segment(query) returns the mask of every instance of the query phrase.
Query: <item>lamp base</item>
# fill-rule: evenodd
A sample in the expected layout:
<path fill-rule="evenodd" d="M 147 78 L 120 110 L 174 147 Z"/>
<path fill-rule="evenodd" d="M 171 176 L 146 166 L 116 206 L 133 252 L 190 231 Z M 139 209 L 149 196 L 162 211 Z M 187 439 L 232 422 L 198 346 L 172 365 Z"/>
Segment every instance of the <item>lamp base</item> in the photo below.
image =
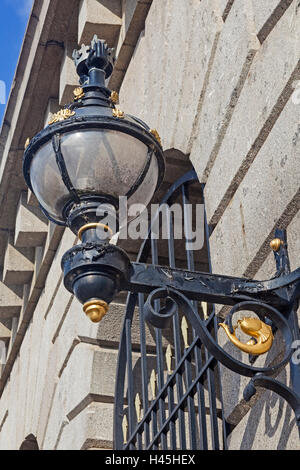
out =
<path fill-rule="evenodd" d="M 67 290 L 75 295 L 78 301 L 84 305 L 84 311 L 91 320 L 96 322 L 100 321 L 107 312 L 108 308 L 108 304 L 112 301 L 116 294 L 122 290 L 127 284 L 130 277 L 132 268 L 130 260 L 127 254 L 121 249 L 106 242 L 99 242 L 93 241 L 93 232 L 96 230 L 92 228 L 85 232 L 87 238 L 85 242 L 72 248 L 63 256 L 62 263 L 62 267 L 64 274 L 64 284 Z M 92 240 L 87 239 L 89 234 Z"/>

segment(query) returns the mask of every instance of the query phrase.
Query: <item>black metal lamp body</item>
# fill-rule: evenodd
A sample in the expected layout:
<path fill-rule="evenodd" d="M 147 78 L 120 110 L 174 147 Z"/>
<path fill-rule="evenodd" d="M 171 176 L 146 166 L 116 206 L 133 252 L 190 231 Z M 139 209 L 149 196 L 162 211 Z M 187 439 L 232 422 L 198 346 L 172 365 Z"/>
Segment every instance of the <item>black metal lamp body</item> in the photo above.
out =
<path fill-rule="evenodd" d="M 106 88 L 105 81 L 113 70 L 113 51 L 108 48 L 105 42 L 100 40 L 95 36 L 90 46 L 84 46 L 73 54 L 74 60 L 82 87 L 75 91 L 76 101 L 53 118 L 49 125 L 32 139 L 25 152 L 24 159 L 24 177 L 29 187 L 36 195 L 42 210 L 50 220 L 57 224 L 66 225 L 76 234 L 85 226 L 83 243 L 69 251 L 62 260 L 66 288 L 75 294 L 81 303 L 101 300 L 108 304 L 121 286 L 121 280 L 129 277 L 129 260 L 125 252 L 114 246 L 108 244 L 107 236 L 101 237 L 101 226 L 104 234 L 112 229 L 101 223 L 110 211 L 115 215 L 115 231 L 118 231 L 123 222 L 119 218 L 119 196 L 127 197 L 129 203 L 140 202 L 148 205 L 155 191 L 160 185 L 163 179 L 165 166 L 164 157 L 158 135 L 139 119 L 126 115 L 116 108 L 114 94 Z M 99 207 L 109 208 L 99 212 Z"/>

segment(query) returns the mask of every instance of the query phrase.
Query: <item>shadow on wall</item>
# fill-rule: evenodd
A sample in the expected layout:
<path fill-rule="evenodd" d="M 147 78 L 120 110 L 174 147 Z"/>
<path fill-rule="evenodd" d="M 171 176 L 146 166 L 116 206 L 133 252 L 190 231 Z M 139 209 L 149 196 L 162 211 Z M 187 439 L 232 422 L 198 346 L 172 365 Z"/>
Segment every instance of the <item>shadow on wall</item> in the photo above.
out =
<path fill-rule="evenodd" d="M 21 446 L 19 450 L 31 450 L 31 451 L 35 450 L 39 450 L 38 442 L 33 434 L 30 434 L 30 435 L 26 437 Z"/>
<path fill-rule="evenodd" d="M 289 439 L 293 430 L 296 425 L 295 419 L 291 409 L 284 400 L 273 392 L 267 391 L 265 394 L 264 398 L 258 401 L 256 405 L 250 412 L 247 424 L 240 447 L 240 451 L 246 449 L 248 450 L 256 447 L 255 439 L 257 432 L 257 426 L 258 416 L 263 417 L 264 408 L 265 412 L 264 420 L 265 424 L 261 431 L 261 437 L 262 441 L 265 437 L 272 438 L 277 434 L 277 441 L 276 450 L 285 450 L 287 447 Z M 285 370 L 280 373 L 280 382 L 287 384 L 288 381 L 286 372 Z M 279 429 L 283 430 L 278 434 Z"/>

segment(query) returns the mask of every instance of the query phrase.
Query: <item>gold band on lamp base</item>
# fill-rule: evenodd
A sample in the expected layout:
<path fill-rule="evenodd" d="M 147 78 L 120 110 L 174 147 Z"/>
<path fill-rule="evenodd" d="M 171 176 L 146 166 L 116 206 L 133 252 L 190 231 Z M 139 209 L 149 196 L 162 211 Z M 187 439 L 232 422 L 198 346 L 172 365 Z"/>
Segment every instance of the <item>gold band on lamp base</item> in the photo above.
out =
<path fill-rule="evenodd" d="M 90 319 L 93 323 L 99 323 L 107 313 L 109 308 L 108 304 L 104 301 L 100 300 L 95 300 L 93 301 L 88 302 L 84 305 L 83 309 L 85 313 Z"/>
<path fill-rule="evenodd" d="M 102 228 L 105 232 L 109 233 L 110 238 L 114 235 L 112 230 L 106 225 L 99 223 L 89 223 L 91 224 L 87 224 L 81 227 L 78 233 L 78 237 L 81 242 L 82 240 L 82 235 L 86 230 L 91 229 L 96 229 L 97 227 Z"/>

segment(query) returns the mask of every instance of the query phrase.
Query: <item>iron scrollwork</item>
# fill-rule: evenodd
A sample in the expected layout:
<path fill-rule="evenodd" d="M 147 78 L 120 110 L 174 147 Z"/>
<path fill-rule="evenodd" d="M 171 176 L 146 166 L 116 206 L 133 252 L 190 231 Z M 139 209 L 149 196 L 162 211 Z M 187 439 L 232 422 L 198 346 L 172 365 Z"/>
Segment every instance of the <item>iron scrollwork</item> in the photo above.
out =
<path fill-rule="evenodd" d="M 281 242 L 274 251 L 277 270 L 274 279 L 262 282 L 245 279 L 195 272 L 192 253 L 187 252 L 188 271 L 176 268 L 174 262 L 173 240 L 169 241 L 170 268 L 158 266 L 157 248 L 155 242 L 144 241 L 137 263 L 132 263 L 131 276 L 124 289 L 130 291 L 120 345 L 115 408 L 115 448 L 132 449 L 184 449 L 188 448 L 185 432 L 184 409 L 189 415 L 189 432 L 190 448 L 208 449 L 204 383 L 207 383 L 209 399 L 209 412 L 211 419 L 212 445 L 214 449 L 220 448 L 220 434 L 219 419 L 223 424 L 223 448 L 226 449 L 226 422 L 222 411 L 217 409 L 216 390 L 222 386 L 215 381 L 213 371 L 220 364 L 236 373 L 251 379 L 244 392 L 244 398 L 247 402 L 256 394 L 256 387 L 263 387 L 276 393 L 286 400 L 294 411 L 300 434 L 300 366 L 293 360 L 294 342 L 300 339 L 297 310 L 300 293 L 300 269 L 290 273 L 285 230 L 277 230 L 275 235 Z M 134 390 L 131 329 L 136 305 L 140 308 L 140 336 L 142 391 L 138 409 L 138 416 L 134 417 Z M 155 400 L 148 396 L 146 325 L 154 328 L 157 376 L 153 369 L 150 383 L 156 383 L 157 388 Z M 269 351 L 278 332 L 284 343 L 284 350 L 277 362 L 263 367 L 254 366 L 258 356 Z M 218 329 L 224 329 L 231 340 L 249 355 L 249 364 L 239 361 L 218 344 Z M 222 324 L 213 311 L 200 317 L 198 302 L 233 306 Z M 235 337 L 234 316 L 241 311 L 250 311 L 257 316 L 238 321 L 244 332 L 251 336 L 247 344 L 242 343 Z M 128 434 L 125 445 L 120 434 L 121 420 L 126 414 L 123 397 L 126 370 L 128 385 L 127 395 L 128 405 Z M 162 203 L 168 201 L 171 195 L 182 188 L 184 204 L 188 184 L 197 178 L 191 172 L 175 185 Z M 292 382 L 290 389 L 275 378 L 289 362 Z M 187 329 L 189 324 L 192 332 L 188 342 L 186 328 L 184 340 L 180 338 L 180 315 Z M 173 328 L 174 345 L 164 346 L 164 339 Z M 144 264 L 152 250 L 152 265 Z M 167 366 L 168 376 L 164 377 L 164 359 Z M 197 414 L 199 421 L 198 439 L 196 438 Z M 181 343 L 184 347 L 184 355 L 179 353 Z M 209 240 L 208 228 L 206 224 L 206 236 Z"/>
<path fill-rule="evenodd" d="M 176 310 L 175 305 L 182 311 L 192 325 L 195 331 L 211 355 L 218 361 L 231 370 L 241 375 L 252 377 L 251 381 L 244 391 L 244 397 L 246 401 L 250 400 L 256 392 L 256 387 L 262 387 L 276 393 L 286 400 L 294 411 L 300 435 L 300 397 L 298 393 L 270 376 L 277 374 L 288 364 L 294 351 L 293 346 L 294 333 L 291 328 L 288 321 L 278 310 L 260 302 L 244 302 L 237 304 L 233 307 L 228 315 L 224 324 L 218 324 L 223 326 L 228 326 L 229 331 L 232 335 L 234 331 L 232 320 L 234 314 L 242 310 L 252 311 L 264 320 L 268 318 L 269 322 L 282 334 L 285 344 L 285 349 L 283 358 L 278 364 L 267 367 L 259 368 L 248 365 L 237 360 L 231 356 L 221 347 L 217 343 L 206 327 L 204 322 L 200 319 L 191 302 L 186 296 L 176 290 L 168 289 L 158 289 L 150 294 L 147 301 L 147 308 L 146 319 L 156 327 L 161 328 L 165 328 Z M 156 313 L 152 305 L 154 300 L 159 299 L 167 299 L 168 306 L 157 312 Z M 161 319 L 165 317 L 165 322 Z M 267 325 L 271 330 L 271 326 Z M 253 354 L 253 347 L 251 351 Z"/>
<path fill-rule="evenodd" d="M 175 313 L 174 303 L 182 311 L 207 349 L 212 355 L 216 359 L 225 366 L 233 371 L 245 376 L 253 377 L 257 374 L 272 375 L 281 371 L 290 360 L 293 353 L 292 345 L 293 341 L 293 334 L 287 321 L 283 315 L 277 310 L 265 304 L 257 302 L 243 302 L 238 304 L 233 307 L 226 320 L 232 330 L 232 317 L 234 313 L 245 310 L 254 312 L 260 317 L 269 318 L 282 334 L 285 344 L 285 350 L 283 359 L 277 364 L 269 367 L 259 368 L 251 366 L 237 360 L 226 352 L 216 341 L 206 328 L 205 324 L 200 318 L 189 299 L 183 294 L 175 290 L 169 289 L 167 291 L 163 289 L 159 289 L 150 294 L 147 301 L 148 306 L 153 303 L 153 299 L 161 299 L 166 298 L 172 301 L 172 307 L 167 314 L 167 318 Z M 151 323 L 154 319 L 164 317 L 164 312 L 160 312 L 152 312 L 153 317 L 149 318 Z M 156 320 L 153 325 L 157 327 Z"/>

